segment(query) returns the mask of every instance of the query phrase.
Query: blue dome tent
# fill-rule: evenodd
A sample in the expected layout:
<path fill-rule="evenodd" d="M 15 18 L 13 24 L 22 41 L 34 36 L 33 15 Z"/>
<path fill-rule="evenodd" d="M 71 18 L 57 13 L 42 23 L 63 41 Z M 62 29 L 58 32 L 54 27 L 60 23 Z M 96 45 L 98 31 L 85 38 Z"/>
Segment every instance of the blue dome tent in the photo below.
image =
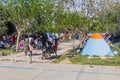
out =
<path fill-rule="evenodd" d="M 89 38 L 85 45 L 82 51 L 82 54 L 80 55 L 96 56 L 114 56 L 114 54 L 110 48 L 109 46 L 104 39 L 101 34 L 97 33 L 95 33 L 91 35 L 90 40 Z"/>

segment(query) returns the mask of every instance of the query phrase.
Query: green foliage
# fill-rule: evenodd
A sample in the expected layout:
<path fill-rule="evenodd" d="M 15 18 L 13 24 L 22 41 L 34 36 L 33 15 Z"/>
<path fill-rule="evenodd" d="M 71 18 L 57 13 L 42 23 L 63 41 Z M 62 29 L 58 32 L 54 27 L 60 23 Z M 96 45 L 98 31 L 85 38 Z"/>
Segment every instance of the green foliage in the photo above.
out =
<path fill-rule="evenodd" d="M 4 49 L 2 50 L 3 56 L 10 55 L 12 53 L 12 49 Z"/>
<path fill-rule="evenodd" d="M 7 32 L 8 28 L 5 26 L 1 24 L 0 27 L 0 35 L 8 33 Z"/>
<path fill-rule="evenodd" d="M 54 63 L 60 63 L 61 61 L 66 59 L 66 56 L 64 55 L 62 56 L 57 59 L 52 62 Z"/>
<path fill-rule="evenodd" d="M 73 31 L 72 28 L 77 28 L 78 30 L 82 29 L 84 31 L 87 27 L 89 30 L 89 32 L 112 32 L 116 35 L 119 35 L 118 31 L 119 25 L 120 27 L 119 21 L 120 23 L 120 7 L 118 2 L 117 5 L 113 6 L 111 3 L 112 9 L 110 10 L 109 11 L 106 7 L 103 12 L 101 11 L 97 12 L 95 8 L 94 10 L 93 3 L 94 2 L 89 2 L 87 7 L 90 10 L 88 14 L 92 12 L 96 13 L 95 14 L 92 18 L 85 16 L 81 13 L 76 11 L 77 12 L 72 12 L 68 10 L 69 11 L 65 11 L 65 4 L 69 4 L 69 7 L 72 7 L 74 2 L 73 0 L 65 1 L 67 0 L 48 0 L 50 1 L 44 0 L 4 0 L 6 1 L 2 0 L 4 1 L 0 1 L 0 20 L 4 21 L 2 22 L 8 21 L 12 22 L 18 29 L 25 33 L 34 32 L 32 33 L 37 33 L 41 31 L 45 32 L 49 31 L 50 32 L 57 31 L 61 32 L 67 30 L 65 29 L 70 29 L 68 30 Z M 117 27 L 117 29 L 114 28 Z"/>
<path fill-rule="evenodd" d="M 120 43 L 115 43 L 114 46 L 110 47 L 115 51 L 117 51 L 119 56 L 120 56 Z"/>
<path fill-rule="evenodd" d="M 8 30 L 6 26 L 5 25 L 7 17 L 8 17 L 6 11 L 5 12 L 5 7 L 0 4 L 0 34 L 6 34 L 7 30 Z"/>

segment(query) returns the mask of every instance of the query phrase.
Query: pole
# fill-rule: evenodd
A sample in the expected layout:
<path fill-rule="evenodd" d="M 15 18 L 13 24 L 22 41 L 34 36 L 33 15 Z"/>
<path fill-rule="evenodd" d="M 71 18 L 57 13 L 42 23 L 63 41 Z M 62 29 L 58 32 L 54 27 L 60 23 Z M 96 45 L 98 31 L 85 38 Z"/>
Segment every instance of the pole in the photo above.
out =
<path fill-rule="evenodd" d="M 2 49 L 0 49 L 0 61 L 2 61 Z"/>

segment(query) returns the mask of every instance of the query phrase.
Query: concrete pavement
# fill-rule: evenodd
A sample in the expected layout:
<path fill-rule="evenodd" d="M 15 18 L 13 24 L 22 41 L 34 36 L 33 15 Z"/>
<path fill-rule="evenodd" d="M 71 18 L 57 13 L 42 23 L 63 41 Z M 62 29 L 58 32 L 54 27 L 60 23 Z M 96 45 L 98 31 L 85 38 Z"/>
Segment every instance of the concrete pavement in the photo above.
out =
<path fill-rule="evenodd" d="M 0 65 L 0 80 L 120 80 L 120 67 L 101 66 L 97 66 L 81 65 L 64 64 L 54 64 L 44 63 L 40 63 L 26 64 L 22 62 L 12 63 L 13 64 L 6 62 L 7 63 L 1 62 Z"/>

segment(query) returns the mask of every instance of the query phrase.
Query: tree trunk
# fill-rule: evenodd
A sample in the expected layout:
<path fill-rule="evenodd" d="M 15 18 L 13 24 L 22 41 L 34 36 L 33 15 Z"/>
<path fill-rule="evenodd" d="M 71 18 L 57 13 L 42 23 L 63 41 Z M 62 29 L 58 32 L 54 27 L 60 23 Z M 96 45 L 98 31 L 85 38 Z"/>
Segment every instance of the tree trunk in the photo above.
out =
<path fill-rule="evenodd" d="M 83 46 L 83 39 L 84 41 L 83 33 L 80 33 L 79 35 L 79 39 L 80 45 L 79 43 L 81 49 Z"/>
<path fill-rule="evenodd" d="M 19 41 L 20 35 L 20 30 L 18 29 L 18 25 L 16 25 L 16 29 L 18 34 L 17 33 L 17 37 L 16 48 L 16 53 L 18 50 Z"/>
<path fill-rule="evenodd" d="M 83 47 L 87 39 L 88 31 L 86 30 L 84 30 L 80 32 L 79 36 L 80 36 L 79 40 L 80 44 L 80 48 L 84 48 Z"/>
<path fill-rule="evenodd" d="M 16 53 L 18 50 L 19 41 L 20 35 L 20 31 L 18 31 L 17 39 L 16 46 Z"/>

